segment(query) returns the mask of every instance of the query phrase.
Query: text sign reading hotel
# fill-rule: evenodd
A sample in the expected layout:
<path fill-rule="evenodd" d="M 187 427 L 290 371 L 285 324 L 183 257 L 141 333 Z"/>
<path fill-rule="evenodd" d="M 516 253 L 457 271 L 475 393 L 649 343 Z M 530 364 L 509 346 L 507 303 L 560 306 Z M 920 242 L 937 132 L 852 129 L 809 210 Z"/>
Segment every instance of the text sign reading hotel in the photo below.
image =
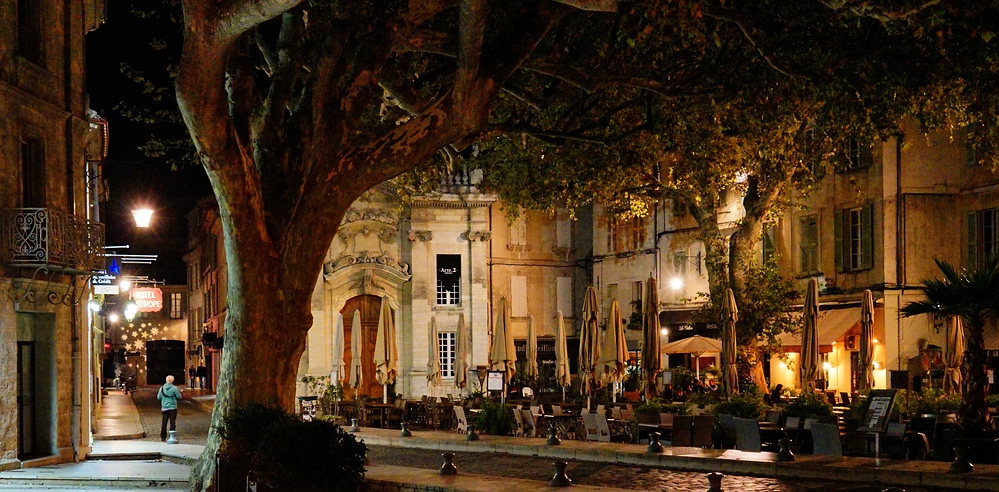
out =
<path fill-rule="evenodd" d="M 138 312 L 157 312 L 163 309 L 163 298 L 161 289 L 154 287 L 138 287 L 132 289 L 132 298 L 138 306 Z"/>

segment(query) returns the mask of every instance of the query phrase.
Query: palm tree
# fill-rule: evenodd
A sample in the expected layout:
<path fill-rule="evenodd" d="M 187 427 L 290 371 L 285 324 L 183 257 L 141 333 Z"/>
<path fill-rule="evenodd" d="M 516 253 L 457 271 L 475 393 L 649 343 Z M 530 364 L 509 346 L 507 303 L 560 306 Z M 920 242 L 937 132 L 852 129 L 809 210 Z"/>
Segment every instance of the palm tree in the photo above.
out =
<path fill-rule="evenodd" d="M 987 398 L 988 379 L 983 331 L 986 321 L 999 319 L 999 256 L 993 255 L 982 265 L 972 270 L 957 270 L 951 263 L 938 259 L 934 259 L 944 278 L 923 279 L 926 300 L 909 303 L 901 309 L 902 314 L 907 317 L 925 314 L 931 314 L 942 317 L 961 316 L 964 323 L 966 346 L 962 368 L 963 392 L 962 404 L 959 412 L 961 424 L 967 435 L 978 434 L 990 428 Z"/>

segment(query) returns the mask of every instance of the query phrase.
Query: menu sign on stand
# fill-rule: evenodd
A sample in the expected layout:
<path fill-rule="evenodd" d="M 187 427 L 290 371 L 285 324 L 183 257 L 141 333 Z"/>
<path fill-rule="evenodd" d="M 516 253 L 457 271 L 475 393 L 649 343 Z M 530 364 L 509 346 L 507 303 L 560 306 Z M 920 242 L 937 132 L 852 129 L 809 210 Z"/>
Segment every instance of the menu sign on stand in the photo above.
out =
<path fill-rule="evenodd" d="M 880 436 L 886 429 L 893 404 L 897 391 L 896 389 L 886 389 L 882 390 L 871 390 L 868 396 L 861 424 L 857 430 L 861 432 L 875 433 L 875 449 L 876 465 L 880 465 Z"/>

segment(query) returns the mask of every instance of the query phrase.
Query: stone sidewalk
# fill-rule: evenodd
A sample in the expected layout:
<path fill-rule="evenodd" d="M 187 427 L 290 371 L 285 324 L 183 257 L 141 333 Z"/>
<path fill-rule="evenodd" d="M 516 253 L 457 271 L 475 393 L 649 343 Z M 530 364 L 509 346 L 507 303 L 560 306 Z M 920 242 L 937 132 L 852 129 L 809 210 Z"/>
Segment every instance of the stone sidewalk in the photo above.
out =
<path fill-rule="evenodd" d="M 355 436 L 370 445 L 456 452 L 456 462 L 469 459 L 468 454 L 498 453 L 555 460 L 576 461 L 657 468 L 705 473 L 720 472 L 729 475 L 781 478 L 803 478 L 899 487 L 918 487 L 936 489 L 999 491 L 999 465 L 976 465 L 974 474 L 960 475 L 948 473 L 948 462 L 877 460 L 871 458 L 799 456 L 794 462 L 777 463 L 774 454 L 710 449 L 669 447 L 662 453 L 646 453 L 646 445 L 589 442 L 565 440 L 558 446 L 548 446 L 543 438 L 483 436 L 478 441 L 466 441 L 464 435 L 437 431 L 414 431 L 412 437 L 400 437 L 398 430 L 363 428 Z M 15 485 L 50 486 L 106 487 L 115 489 L 155 487 L 163 491 L 187 488 L 190 466 L 204 449 L 198 444 L 168 444 L 156 441 L 129 440 L 120 436 L 135 435 L 143 430 L 131 396 L 112 393 L 105 400 L 97 431 L 105 440 L 95 441 L 90 459 L 84 462 L 0 472 L 0 491 Z M 367 467 L 367 479 L 376 484 L 400 483 L 428 490 L 499 492 L 547 488 L 547 483 L 517 478 L 462 474 L 457 477 L 442 477 L 432 469 L 395 466 L 376 463 Z M 576 486 L 574 490 L 613 492 L 621 489 Z M 197 395 L 207 407 L 211 404 L 211 395 Z"/>

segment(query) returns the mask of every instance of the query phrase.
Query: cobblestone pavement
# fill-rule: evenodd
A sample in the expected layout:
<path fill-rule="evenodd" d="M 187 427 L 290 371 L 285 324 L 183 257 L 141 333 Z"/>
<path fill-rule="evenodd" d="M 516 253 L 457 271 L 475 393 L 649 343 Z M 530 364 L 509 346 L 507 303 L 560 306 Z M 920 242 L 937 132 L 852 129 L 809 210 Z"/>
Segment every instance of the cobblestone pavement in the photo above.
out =
<path fill-rule="evenodd" d="M 211 413 L 186 398 L 178 402 L 178 410 L 177 425 L 178 437 L 182 443 L 205 445 L 211 420 Z M 158 441 L 160 432 L 161 416 L 160 404 L 156 397 L 159 386 L 148 386 L 139 388 L 130 393 L 138 411 L 147 437 L 143 440 Z"/>
<path fill-rule="evenodd" d="M 705 492 L 710 486 L 704 473 L 670 471 L 665 469 L 584 462 L 570 462 L 566 474 L 577 484 L 635 490 L 682 492 Z M 453 460 L 460 473 L 476 474 L 535 480 L 547 482 L 553 475 L 554 469 L 550 460 L 546 459 L 500 454 L 458 454 Z M 801 479 L 788 479 L 735 476 L 725 476 L 722 483 L 722 490 L 744 492 L 880 492 L 887 487 L 874 485 Z M 438 469 L 443 462 L 440 451 L 379 446 L 369 446 L 368 454 L 372 464 L 378 464 L 430 469 Z M 934 489 L 907 487 L 905 492 L 945 492 L 945 489 Z"/>

